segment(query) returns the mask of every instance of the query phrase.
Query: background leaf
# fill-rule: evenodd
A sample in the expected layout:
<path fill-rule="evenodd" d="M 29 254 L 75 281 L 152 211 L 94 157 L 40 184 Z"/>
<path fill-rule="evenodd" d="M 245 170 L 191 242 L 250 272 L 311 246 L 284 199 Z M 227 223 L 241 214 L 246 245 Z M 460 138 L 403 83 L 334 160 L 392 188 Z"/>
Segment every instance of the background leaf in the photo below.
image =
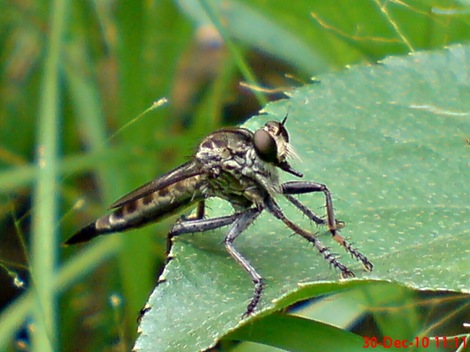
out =
<path fill-rule="evenodd" d="M 363 338 L 351 333 L 326 324 L 292 315 L 274 314 L 260 319 L 254 324 L 248 324 L 239 329 L 229 336 L 230 339 L 238 340 L 245 340 L 249 336 L 251 340 L 267 345 L 276 346 L 285 350 L 294 351 L 312 351 L 312 346 L 320 346 L 329 350 L 336 351 L 344 350 L 353 351 L 363 351 L 365 346 Z M 378 350 L 382 350 L 379 345 Z"/>
<path fill-rule="evenodd" d="M 447 50 L 387 59 L 377 66 L 356 66 L 347 71 L 319 76 L 320 82 L 291 91 L 289 101 L 270 104 L 266 109 L 268 116 L 254 117 L 246 125 L 253 130 L 268 120 L 280 118 L 289 109 L 288 127 L 292 142 L 304 163 L 297 165 L 305 174 L 304 178 L 326 183 L 333 192 L 337 216 L 348 224 L 342 233 L 350 238 L 375 265 L 373 273 L 362 275 L 360 265 L 343 255 L 342 261 L 356 271 L 358 279 L 339 282 L 337 274 L 300 238 L 292 237 L 284 225 L 265 214 L 236 241 L 236 246 L 266 278 L 267 285 L 258 313 L 261 317 L 301 298 L 349 288 L 355 285 L 374 285 L 374 280 L 389 280 L 417 289 L 468 292 L 470 256 L 468 239 L 469 197 L 467 182 L 470 175 L 468 165 L 468 146 L 470 106 L 470 47 L 456 46 Z M 142 319 L 142 332 L 136 344 L 137 350 L 149 350 L 162 346 L 161 350 L 191 350 L 208 348 L 229 332 L 248 322 L 240 320 L 252 293 L 253 288 L 249 278 L 225 252 L 222 245 L 223 231 L 192 236 L 181 236 L 174 242 L 173 258 L 162 274 L 166 281 L 158 286 L 148 301 L 152 308 Z M 323 196 L 303 196 L 302 200 L 318 213 L 323 213 Z M 312 228 L 299 213 L 282 202 L 288 216 L 307 227 Z M 230 208 L 215 201 L 211 203 L 213 216 L 230 213 Z M 331 243 L 327 235 L 321 235 L 322 242 Z"/>

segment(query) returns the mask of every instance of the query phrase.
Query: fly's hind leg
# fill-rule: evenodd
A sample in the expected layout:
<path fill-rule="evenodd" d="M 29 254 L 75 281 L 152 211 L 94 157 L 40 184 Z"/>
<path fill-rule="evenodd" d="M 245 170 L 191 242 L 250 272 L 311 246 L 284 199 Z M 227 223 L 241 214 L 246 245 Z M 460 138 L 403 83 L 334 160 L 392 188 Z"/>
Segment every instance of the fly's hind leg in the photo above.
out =
<path fill-rule="evenodd" d="M 173 238 L 179 235 L 191 233 L 202 232 L 215 229 L 232 224 L 242 213 L 235 213 L 235 214 L 228 216 L 219 217 L 210 219 L 196 218 L 193 219 L 181 218 L 174 224 L 172 228 L 167 235 L 166 262 L 167 265 L 172 259 L 171 250 L 173 242 Z M 163 279 L 159 279 L 159 283 L 165 280 Z"/>
<path fill-rule="evenodd" d="M 173 238 L 179 235 L 189 233 L 202 232 L 226 226 L 234 222 L 239 215 L 238 213 L 232 215 L 210 219 L 204 219 L 205 209 L 205 205 L 204 201 L 200 201 L 197 206 L 196 213 L 187 217 L 181 217 L 173 226 L 167 235 L 166 255 L 167 261 L 171 260 L 170 254 L 173 241 Z"/>
<path fill-rule="evenodd" d="M 171 250 L 172 244 L 172 240 L 175 235 L 173 233 L 173 229 L 179 224 L 190 221 L 203 219 L 205 214 L 205 202 L 204 200 L 197 203 L 196 213 L 188 216 L 181 216 L 179 220 L 174 225 L 172 230 L 167 234 L 166 249 L 166 262 L 167 262 L 171 259 L 169 256 Z"/>
<path fill-rule="evenodd" d="M 197 203 L 197 206 L 195 214 L 192 214 L 188 216 L 182 216 L 182 219 L 185 220 L 194 220 L 203 219 L 205 215 L 205 201 L 201 201 Z"/>
<path fill-rule="evenodd" d="M 325 196 L 327 215 L 327 219 L 326 223 L 333 238 L 337 242 L 354 258 L 361 262 L 367 271 L 372 271 L 373 265 L 366 257 L 349 243 L 339 233 L 338 228 L 341 227 L 341 222 L 337 222 L 335 218 L 331 196 L 330 192 L 326 185 L 314 182 L 304 181 L 293 181 L 282 184 L 282 192 L 285 197 L 308 217 L 314 221 L 320 224 L 316 219 L 323 220 L 319 218 L 299 201 L 291 195 L 318 192 L 322 192 Z"/>
<path fill-rule="evenodd" d="M 261 212 L 261 210 L 257 208 L 250 208 L 239 216 L 230 227 L 224 240 L 225 247 L 231 256 L 250 276 L 254 285 L 254 289 L 253 296 L 242 317 L 246 317 L 252 314 L 256 308 L 260 300 L 264 286 L 263 278 L 249 262 L 235 247 L 233 243 L 238 236 L 251 225 Z"/>
<path fill-rule="evenodd" d="M 243 255 L 235 248 L 234 243 L 235 239 L 259 216 L 261 210 L 257 208 L 250 208 L 246 210 L 232 215 L 209 219 L 198 219 L 182 221 L 178 221 L 171 230 L 168 235 L 168 239 L 171 248 L 172 239 L 176 236 L 187 233 L 202 232 L 219 228 L 224 226 L 231 225 L 224 240 L 224 244 L 229 254 L 250 276 L 255 286 L 253 296 L 243 316 L 243 318 L 253 313 L 260 300 L 264 285 L 262 277 Z"/>

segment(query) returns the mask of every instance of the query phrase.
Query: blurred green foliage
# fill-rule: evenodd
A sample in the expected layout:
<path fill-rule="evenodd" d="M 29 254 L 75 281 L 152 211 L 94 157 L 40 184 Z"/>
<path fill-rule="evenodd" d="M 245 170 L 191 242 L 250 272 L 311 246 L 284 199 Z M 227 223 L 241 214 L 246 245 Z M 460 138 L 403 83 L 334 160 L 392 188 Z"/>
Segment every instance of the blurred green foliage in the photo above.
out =
<path fill-rule="evenodd" d="M 0 22 L 1 73 L 0 90 L 0 254 L 3 310 L 0 317 L 0 350 L 11 346 L 20 325 L 33 312 L 36 334 L 31 348 L 36 351 L 59 350 L 129 350 L 136 337 L 136 317 L 156 282 L 163 259 L 165 233 L 172 220 L 127 234 L 111 236 L 85 247 L 61 249 L 59 244 L 77 229 L 101 214 L 108 204 L 123 194 L 179 164 L 190 154 L 199 138 L 225 123 L 243 120 L 259 109 L 258 103 L 248 89 L 240 89 L 238 81 L 284 90 L 319 73 L 340 69 L 352 63 L 374 63 L 389 55 L 442 47 L 469 40 L 469 5 L 464 1 L 411 0 L 405 1 L 349 0 L 319 1 L 134 1 L 10 1 L 3 1 Z M 16 289 L 10 275 L 18 275 L 32 290 Z M 139 115 L 162 97 L 168 98 L 169 104 Z M 223 26 L 226 45 L 221 42 L 214 19 Z M 295 78 L 287 81 L 285 73 Z"/>

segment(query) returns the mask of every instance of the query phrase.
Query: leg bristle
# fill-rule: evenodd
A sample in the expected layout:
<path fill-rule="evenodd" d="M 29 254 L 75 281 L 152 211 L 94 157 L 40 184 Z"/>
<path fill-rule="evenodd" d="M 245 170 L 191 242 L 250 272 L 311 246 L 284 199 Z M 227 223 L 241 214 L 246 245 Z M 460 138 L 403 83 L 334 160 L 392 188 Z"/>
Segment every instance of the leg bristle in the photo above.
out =
<path fill-rule="evenodd" d="M 254 293 L 252 299 L 248 305 L 245 313 L 243 314 L 242 319 L 245 318 L 249 317 L 255 310 L 261 298 L 262 292 L 264 287 L 264 283 L 262 279 L 261 280 L 255 283 Z"/>

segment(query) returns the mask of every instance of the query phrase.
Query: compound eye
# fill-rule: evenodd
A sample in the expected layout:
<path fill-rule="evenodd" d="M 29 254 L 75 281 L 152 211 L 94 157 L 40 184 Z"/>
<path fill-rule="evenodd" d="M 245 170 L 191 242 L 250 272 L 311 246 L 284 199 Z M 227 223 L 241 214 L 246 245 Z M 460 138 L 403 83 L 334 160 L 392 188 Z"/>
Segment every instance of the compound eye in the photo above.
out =
<path fill-rule="evenodd" d="M 270 162 L 277 162 L 277 145 L 274 139 L 269 133 L 262 129 L 260 129 L 255 132 L 254 137 L 254 146 L 255 150 L 258 155 L 263 161 Z"/>

